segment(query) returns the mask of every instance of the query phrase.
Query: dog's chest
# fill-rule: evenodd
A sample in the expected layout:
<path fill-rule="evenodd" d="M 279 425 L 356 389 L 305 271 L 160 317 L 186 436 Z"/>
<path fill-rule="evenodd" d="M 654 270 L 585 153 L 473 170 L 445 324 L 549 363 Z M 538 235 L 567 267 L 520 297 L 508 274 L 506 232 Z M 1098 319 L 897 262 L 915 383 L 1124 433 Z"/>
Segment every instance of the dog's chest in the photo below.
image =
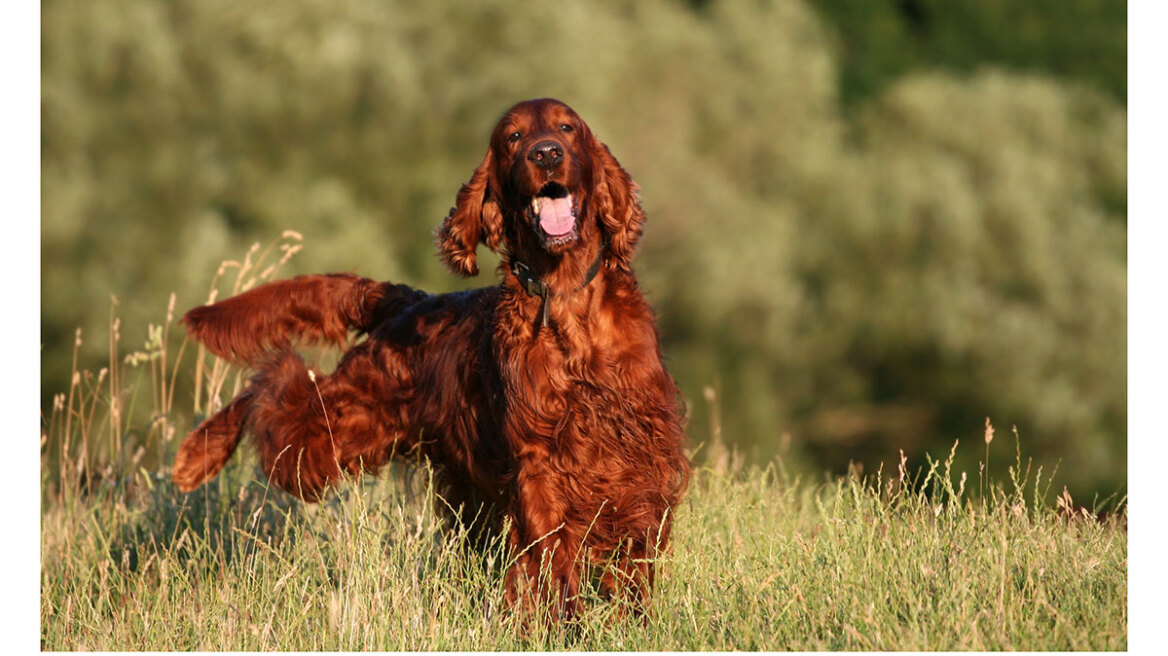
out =
<path fill-rule="evenodd" d="M 661 431 L 674 410 L 673 398 L 663 398 L 659 385 L 650 382 L 667 378 L 656 360 L 630 362 L 626 354 L 593 352 L 586 358 L 572 359 L 562 351 L 533 349 L 506 374 L 509 402 L 505 411 L 505 425 L 512 438 L 535 445 L 549 453 L 566 453 L 599 457 L 610 452 L 623 452 L 637 448 L 633 438 Z"/>

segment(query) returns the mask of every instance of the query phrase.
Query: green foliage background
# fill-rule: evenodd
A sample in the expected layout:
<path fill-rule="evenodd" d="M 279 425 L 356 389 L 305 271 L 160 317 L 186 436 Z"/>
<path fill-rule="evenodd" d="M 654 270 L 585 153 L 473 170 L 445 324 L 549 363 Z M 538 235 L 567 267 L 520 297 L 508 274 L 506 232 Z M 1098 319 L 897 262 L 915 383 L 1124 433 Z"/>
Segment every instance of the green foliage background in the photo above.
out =
<path fill-rule="evenodd" d="M 1052 465 L 1079 498 L 1122 488 L 1126 479 L 1126 142 L 1125 17 L 1111 2 L 1038 3 L 1021 18 L 1002 3 L 673 1 L 416 3 L 399 0 L 301 0 L 278 3 L 46 0 L 42 5 L 42 398 L 67 389 L 74 327 L 84 327 L 82 367 L 108 359 L 109 297 L 116 294 L 123 342 L 139 344 L 175 290 L 180 310 L 202 303 L 218 263 L 289 228 L 304 234 L 306 247 L 285 273 L 348 270 L 442 292 L 466 285 L 440 269 L 430 235 L 486 148 L 486 137 L 501 111 L 520 99 L 553 95 L 575 106 L 641 185 L 650 221 L 636 269 L 660 316 L 668 361 L 691 405 L 693 443 L 709 442 L 714 424 L 746 454 L 763 461 L 782 451 L 789 463 L 840 468 L 852 459 L 870 464 L 982 437 L 983 419 L 1017 427 L 1029 453 Z M 932 12 L 925 28 L 916 24 L 913 4 Z M 1098 62 L 1091 69 L 1069 65 L 1077 56 Z"/>

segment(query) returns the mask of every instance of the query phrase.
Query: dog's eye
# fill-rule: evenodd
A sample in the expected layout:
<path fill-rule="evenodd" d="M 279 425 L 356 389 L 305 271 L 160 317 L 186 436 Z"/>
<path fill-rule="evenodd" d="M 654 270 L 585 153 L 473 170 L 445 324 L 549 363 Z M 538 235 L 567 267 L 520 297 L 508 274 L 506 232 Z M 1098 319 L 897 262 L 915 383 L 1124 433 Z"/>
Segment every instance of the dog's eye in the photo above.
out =
<path fill-rule="evenodd" d="M 566 133 L 570 133 L 574 131 L 574 127 L 569 124 L 565 123 L 560 125 L 560 130 Z"/>
<path fill-rule="evenodd" d="M 509 134 L 507 139 L 509 143 L 514 143 L 519 141 L 522 136 L 521 132 L 515 131 Z"/>

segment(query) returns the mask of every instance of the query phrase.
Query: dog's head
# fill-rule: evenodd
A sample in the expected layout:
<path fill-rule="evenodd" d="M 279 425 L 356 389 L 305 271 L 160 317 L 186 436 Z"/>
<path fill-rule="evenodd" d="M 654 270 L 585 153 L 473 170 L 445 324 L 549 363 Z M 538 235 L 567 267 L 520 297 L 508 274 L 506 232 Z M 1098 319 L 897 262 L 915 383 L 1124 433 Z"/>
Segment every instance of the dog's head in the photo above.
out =
<path fill-rule="evenodd" d="M 636 196 L 636 185 L 605 146 L 595 138 L 587 124 L 567 105 L 551 98 L 520 102 L 505 113 L 494 129 L 487 154 L 469 181 L 460 188 L 455 206 L 436 233 L 441 258 L 458 275 L 476 275 L 478 271 L 475 251 L 480 241 L 497 252 L 505 245 L 508 252 L 519 258 L 562 256 L 579 250 L 582 245 L 602 241 L 618 264 L 627 267 L 643 229 L 644 215 Z"/>

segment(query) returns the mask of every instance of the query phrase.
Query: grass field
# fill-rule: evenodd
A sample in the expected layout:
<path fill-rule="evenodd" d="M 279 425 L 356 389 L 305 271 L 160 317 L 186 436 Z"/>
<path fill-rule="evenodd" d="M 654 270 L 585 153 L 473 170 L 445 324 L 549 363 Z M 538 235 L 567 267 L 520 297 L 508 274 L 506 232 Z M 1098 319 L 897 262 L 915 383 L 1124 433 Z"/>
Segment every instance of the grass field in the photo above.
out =
<path fill-rule="evenodd" d="M 250 457 L 237 457 L 216 481 L 187 496 L 174 489 L 165 470 L 180 435 L 189 428 L 170 420 L 179 375 L 198 382 L 194 412 L 214 390 L 231 390 L 237 375 L 216 363 L 191 365 L 169 352 L 173 307 L 143 353 L 121 357 L 113 318 L 110 367 L 96 374 L 80 372 L 42 423 L 40 646 L 49 650 L 1126 650 L 1128 642 L 1127 499 L 1111 498 L 1084 509 L 1063 492 L 1050 472 L 1030 471 L 1018 441 L 996 440 L 994 458 L 1009 447 L 1010 477 L 999 482 L 952 469 L 952 454 L 939 454 L 924 471 L 907 471 L 902 464 L 873 473 L 807 480 L 786 472 L 780 461 L 764 467 L 742 465 L 732 454 L 699 451 L 693 483 L 677 513 L 672 548 L 663 558 L 650 612 L 645 618 L 629 617 L 594 598 L 578 621 L 568 626 L 522 622 L 502 604 L 502 575 L 511 556 L 499 543 L 474 547 L 437 512 L 425 466 L 399 466 L 379 479 L 357 480 L 313 507 L 265 486 Z M 128 418 L 145 410 L 150 422 L 136 425 Z M 987 422 L 986 459 L 993 431 Z"/>
<path fill-rule="evenodd" d="M 687 501 L 678 511 L 674 547 L 666 559 L 648 620 L 617 618 L 612 607 L 595 602 L 575 626 L 523 630 L 501 604 L 502 565 L 509 556 L 500 548 L 474 549 L 442 525 L 430 504 L 424 468 L 347 487 L 318 507 L 305 506 L 250 480 L 252 465 L 237 464 L 208 489 L 184 497 L 161 474 L 137 472 L 128 482 L 63 502 L 45 501 L 42 534 L 42 648 L 54 650 L 150 649 L 155 650 L 495 650 L 500 649 L 701 650 L 918 650 L 1124 650 L 1127 643 L 1127 561 L 1123 511 L 1104 522 L 1069 509 L 1033 506 L 1024 492 L 996 489 L 981 500 L 960 498 L 942 478 L 935 494 L 909 493 L 895 476 L 879 485 L 854 478 L 818 483 L 790 480 L 777 468 L 698 472 Z"/>

